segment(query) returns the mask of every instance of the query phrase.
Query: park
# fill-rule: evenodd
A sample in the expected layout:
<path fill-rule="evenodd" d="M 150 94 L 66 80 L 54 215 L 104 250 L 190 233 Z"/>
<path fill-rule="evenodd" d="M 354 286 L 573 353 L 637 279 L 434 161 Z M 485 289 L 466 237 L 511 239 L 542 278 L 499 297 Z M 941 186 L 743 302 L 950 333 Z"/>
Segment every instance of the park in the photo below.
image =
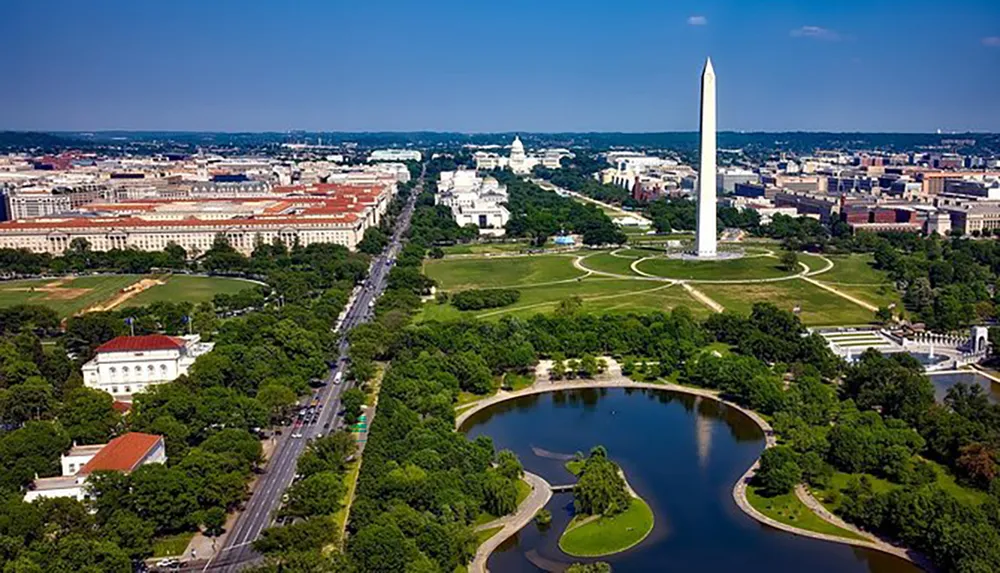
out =
<path fill-rule="evenodd" d="M 436 281 L 436 299 L 425 301 L 417 321 L 448 320 L 466 316 L 489 319 L 511 316 L 525 318 L 534 314 L 554 312 L 565 301 L 579 302 L 580 311 L 597 313 L 666 312 L 679 307 L 686 307 L 698 318 L 726 310 L 747 314 L 755 302 L 769 302 L 797 314 L 806 326 L 838 326 L 871 324 L 878 307 L 901 306 L 901 297 L 885 273 L 873 267 L 870 254 L 828 255 L 797 253 L 794 267 L 784 267 L 779 247 L 773 243 L 759 242 L 721 247 L 741 249 L 742 257 L 710 261 L 675 259 L 649 240 L 642 245 L 613 249 L 552 249 L 540 252 L 528 250 L 526 243 L 489 243 L 457 246 L 446 249 L 442 258 L 425 260 L 423 273 Z M 447 296 L 474 289 L 516 289 L 520 294 L 515 303 L 495 308 L 462 311 L 447 302 Z"/>
<path fill-rule="evenodd" d="M 127 274 L 76 276 L 6 281 L 0 283 L 0 307 L 28 304 L 42 305 L 54 309 L 62 318 L 93 311 L 107 311 L 162 302 L 190 302 L 195 304 L 212 300 L 216 294 L 233 294 L 248 288 L 253 288 L 256 283 L 242 279 L 165 273 L 147 275 Z"/>

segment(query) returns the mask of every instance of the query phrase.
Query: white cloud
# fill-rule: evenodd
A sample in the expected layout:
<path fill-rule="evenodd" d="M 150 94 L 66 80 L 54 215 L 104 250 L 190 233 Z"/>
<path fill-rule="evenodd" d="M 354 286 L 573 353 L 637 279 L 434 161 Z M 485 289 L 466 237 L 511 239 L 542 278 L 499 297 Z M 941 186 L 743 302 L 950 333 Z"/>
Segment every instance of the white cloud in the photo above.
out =
<path fill-rule="evenodd" d="M 982 45 L 990 47 L 1000 47 L 1000 36 L 991 36 L 989 37 L 984 37 L 982 40 Z"/>
<path fill-rule="evenodd" d="M 793 37 L 797 37 L 808 38 L 825 41 L 838 41 L 841 39 L 841 35 L 835 31 L 817 26 L 803 26 L 793 30 L 789 33 Z"/>
<path fill-rule="evenodd" d="M 687 24 L 693 26 L 704 26 L 708 24 L 708 19 L 704 16 L 694 15 L 696 16 L 690 16 L 687 20 Z"/>

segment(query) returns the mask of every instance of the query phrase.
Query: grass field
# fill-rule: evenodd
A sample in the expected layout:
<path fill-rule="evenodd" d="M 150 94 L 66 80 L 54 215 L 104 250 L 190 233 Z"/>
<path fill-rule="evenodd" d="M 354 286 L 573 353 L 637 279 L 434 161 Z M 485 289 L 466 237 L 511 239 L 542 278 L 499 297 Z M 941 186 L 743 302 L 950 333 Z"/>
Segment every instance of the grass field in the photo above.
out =
<path fill-rule="evenodd" d="M 624 551 L 640 543 L 652 530 L 654 523 L 653 512 L 644 500 L 637 498 L 633 498 L 627 510 L 615 516 L 587 520 L 585 516 L 576 516 L 569 524 L 559 540 L 559 548 L 569 555 L 580 557 L 596 557 L 610 555 Z"/>
<path fill-rule="evenodd" d="M 745 257 L 743 258 L 714 261 L 694 261 L 675 259 L 659 258 L 643 261 L 637 264 L 637 268 L 642 271 L 656 276 L 668 278 L 698 280 L 741 280 L 774 278 L 792 275 L 797 272 L 789 272 L 779 268 L 780 263 L 778 259 L 773 257 Z"/>
<path fill-rule="evenodd" d="M 194 537 L 194 532 L 187 532 L 176 534 L 153 538 L 153 558 L 181 556 L 186 549 L 190 541 Z"/>
<path fill-rule="evenodd" d="M 451 320 L 466 316 L 478 316 L 484 318 L 499 318 L 505 316 L 529 317 L 535 314 L 552 312 L 562 300 L 577 296 L 583 300 L 583 310 L 587 312 L 613 313 L 668 311 L 678 306 L 688 306 L 696 316 L 706 317 L 709 311 L 678 286 L 669 286 L 660 282 L 593 277 L 567 283 L 517 288 L 521 293 L 521 298 L 516 304 L 498 309 L 474 311 L 460 311 L 449 304 L 440 305 L 433 301 L 425 303 L 416 320 Z"/>
<path fill-rule="evenodd" d="M 515 253 L 529 248 L 529 244 L 526 240 L 521 242 L 505 243 L 478 243 L 453 245 L 442 247 L 442 249 L 446 255 L 454 255 L 506 253 Z"/>
<path fill-rule="evenodd" d="M 427 260 L 424 265 L 424 274 L 438 282 L 438 288 L 447 291 L 481 288 L 511 287 L 521 285 L 551 282 L 581 277 L 584 273 L 572 266 L 572 257 L 563 255 L 540 255 L 531 256 L 461 259 L 449 259 Z"/>
<path fill-rule="evenodd" d="M 749 313 L 754 302 L 770 302 L 785 310 L 792 310 L 796 306 L 802 308 L 799 316 L 803 323 L 810 326 L 831 325 L 866 324 L 874 319 L 873 313 L 834 294 L 799 279 L 767 283 L 726 285 L 720 284 L 698 284 L 697 288 L 722 305 L 727 309 L 741 313 Z"/>
<path fill-rule="evenodd" d="M 603 252 L 587 255 L 581 262 L 584 267 L 597 271 L 627 276 L 641 276 L 631 270 L 630 265 L 641 257 L 650 256 L 653 252 L 645 252 L 639 251 L 627 250 L 619 254 L 623 256 L 612 255 L 608 252 Z M 636 253 L 642 253 L 637 256 Z"/>
<path fill-rule="evenodd" d="M 884 284 L 876 286 L 853 286 L 831 285 L 836 289 L 870 304 L 877 306 L 888 306 L 891 304 L 897 304 L 894 312 L 898 312 L 903 309 L 902 296 L 891 284 Z M 817 279 L 822 279 L 826 274 L 820 274 Z"/>
<path fill-rule="evenodd" d="M 43 305 L 53 309 L 61 316 L 70 316 L 114 297 L 124 288 L 140 279 L 140 275 L 111 275 L 107 276 L 91 276 L 68 279 L 48 279 L 0 282 L 0 306 L 10 306 L 18 304 L 34 304 Z"/>
<path fill-rule="evenodd" d="M 810 272 L 817 271 L 826 267 L 827 265 L 826 261 L 820 256 L 807 253 L 797 253 L 797 255 L 799 262 L 804 263 L 810 268 Z"/>
<path fill-rule="evenodd" d="M 772 497 L 765 497 L 759 494 L 757 488 L 748 485 L 746 492 L 748 501 L 756 510 L 778 522 L 802 529 L 819 533 L 852 539 L 862 539 L 864 538 L 850 531 L 829 523 L 820 518 L 802 503 L 794 493 L 790 493 Z"/>
<path fill-rule="evenodd" d="M 255 286 L 247 281 L 217 277 L 204 277 L 184 275 L 143 276 L 139 275 L 103 275 L 61 279 L 43 279 L 0 282 L 0 306 L 10 306 L 18 304 L 37 304 L 50 307 L 62 316 L 69 316 L 114 299 L 125 288 L 144 278 L 153 278 L 164 280 L 165 284 L 153 286 L 122 302 L 123 307 L 144 305 L 159 301 L 190 301 L 196 303 L 211 299 L 217 292 L 232 293 Z"/>
<path fill-rule="evenodd" d="M 829 255 L 827 258 L 834 262 L 834 268 L 815 277 L 825 282 L 868 285 L 887 283 L 891 282 L 886 273 L 876 269 L 872 266 L 873 256 L 869 254 L 851 254 L 849 255 Z"/>
<path fill-rule="evenodd" d="M 248 288 L 255 288 L 255 284 L 248 281 L 221 277 L 209 277 L 185 275 L 171 275 L 163 285 L 158 285 L 144 291 L 126 301 L 122 306 L 141 306 L 161 301 L 173 302 L 188 301 L 196 304 L 205 301 L 210 301 L 217 293 L 234 294 Z"/>

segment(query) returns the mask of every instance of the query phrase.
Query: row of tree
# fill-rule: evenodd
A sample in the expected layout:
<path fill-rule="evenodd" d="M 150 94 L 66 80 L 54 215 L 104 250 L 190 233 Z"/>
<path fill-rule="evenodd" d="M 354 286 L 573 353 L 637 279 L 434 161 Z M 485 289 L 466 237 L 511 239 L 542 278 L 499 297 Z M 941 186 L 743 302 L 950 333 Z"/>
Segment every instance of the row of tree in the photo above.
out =
<path fill-rule="evenodd" d="M 269 299 L 256 289 L 250 305 L 254 310 L 239 317 L 220 318 L 213 304 L 161 303 L 124 312 L 90 313 L 68 319 L 64 333 L 55 333 L 49 312 L 25 306 L 2 313 L 4 338 L 0 342 L 0 489 L 2 500 L 0 519 L 0 568 L 13 571 L 73 570 L 131 571 L 131 561 L 150 555 L 154 536 L 198 529 L 211 536 L 220 533 L 226 515 L 245 501 L 249 480 L 262 458 L 258 430 L 286 416 L 300 394 L 308 392 L 310 380 L 323 374 L 337 342 L 331 329 L 355 283 L 367 270 L 367 258 L 333 245 L 287 248 L 282 244 L 260 245 L 248 258 L 219 241 L 212 254 L 213 270 L 230 274 L 252 274 L 268 281 Z M 96 346 L 126 331 L 125 317 L 131 318 L 137 333 L 200 331 L 213 337 L 216 347 L 193 365 L 188 376 L 135 395 L 131 413 L 124 418 L 114 410 L 110 395 L 82 387 L 79 368 Z M 83 503 L 70 499 L 23 503 L 23 488 L 36 476 L 59 475 L 59 457 L 73 444 L 102 443 L 125 431 L 142 431 L 165 436 L 168 464 L 144 466 L 129 474 L 95 474 L 88 480 L 89 498 Z M 321 510 L 311 505 L 312 493 L 332 484 L 325 468 L 314 471 L 322 477 L 300 482 L 290 511 L 303 516 Z M 56 335 L 51 345 L 42 345 L 36 334 Z M 226 308 L 248 307 L 234 297 Z"/>
<path fill-rule="evenodd" d="M 520 298 L 521 294 L 519 290 L 513 289 L 471 289 L 452 294 L 450 298 L 451 304 L 460 310 L 479 310 L 507 306 L 516 303 Z"/>

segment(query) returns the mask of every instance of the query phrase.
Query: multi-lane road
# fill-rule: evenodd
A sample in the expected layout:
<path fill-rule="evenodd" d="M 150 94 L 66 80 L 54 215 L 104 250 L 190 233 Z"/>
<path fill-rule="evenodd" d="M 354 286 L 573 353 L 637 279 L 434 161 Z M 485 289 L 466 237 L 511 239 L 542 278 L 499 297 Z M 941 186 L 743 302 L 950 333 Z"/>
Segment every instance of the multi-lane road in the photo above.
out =
<path fill-rule="evenodd" d="M 314 424 L 303 425 L 282 433 L 263 474 L 259 477 L 249 500 L 226 538 L 222 547 L 210 560 L 187 564 L 186 571 L 234 572 L 260 558 L 251 545 L 272 522 L 274 511 L 280 506 L 284 493 L 294 478 L 298 459 L 311 439 L 334 430 L 342 421 L 340 414 L 340 396 L 351 385 L 347 380 L 339 384 L 334 383 L 335 376 L 345 374 L 348 345 L 346 334 L 355 326 L 371 318 L 374 302 L 386 288 L 388 274 L 402 246 L 402 238 L 410 223 L 416 199 L 422 189 L 419 184 L 413 191 L 399 216 L 389 245 L 373 262 L 367 279 L 351 304 L 341 324 L 338 360 L 329 372 L 319 395 L 318 418 Z"/>

